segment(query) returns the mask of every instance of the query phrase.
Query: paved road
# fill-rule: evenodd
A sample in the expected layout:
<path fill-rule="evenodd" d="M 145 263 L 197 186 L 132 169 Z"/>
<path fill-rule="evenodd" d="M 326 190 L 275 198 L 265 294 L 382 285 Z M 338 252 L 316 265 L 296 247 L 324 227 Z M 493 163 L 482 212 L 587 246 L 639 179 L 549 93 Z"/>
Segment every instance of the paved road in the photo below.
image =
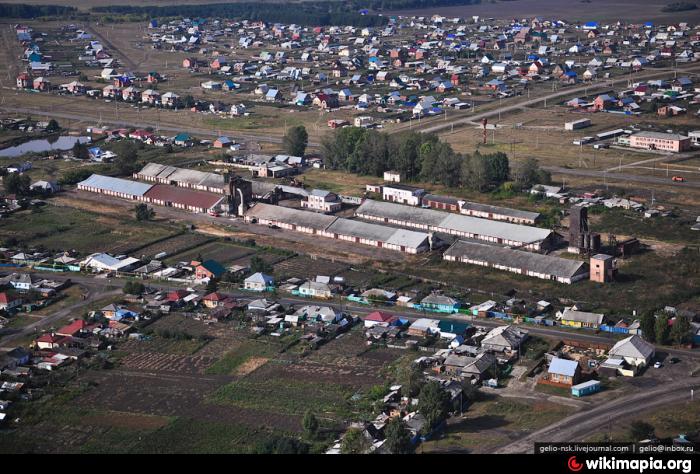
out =
<path fill-rule="evenodd" d="M 651 409 L 662 405 L 667 406 L 690 398 L 690 389 L 697 390 L 700 386 L 700 381 L 696 378 L 689 378 L 680 381 L 664 385 L 658 388 L 650 389 L 614 399 L 610 401 L 597 405 L 590 409 L 579 412 L 532 433 L 495 451 L 496 454 L 532 453 L 534 449 L 534 442 L 549 442 L 580 441 L 600 431 L 602 427 L 613 421 L 617 422 L 626 417 L 634 416 L 645 410 Z"/>
<path fill-rule="evenodd" d="M 438 116 L 433 119 L 424 120 L 419 126 L 418 121 L 413 121 L 412 128 L 427 133 L 435 133 L 456 126 L 478 122 L 482 119 L 506 113 L 547 101 L 551 102 L 556 99 L 577 94 L 581 92 L 610 89 L 615 85 L 628 83 L 629 77 L 625 76 L 611 81 L 607 80 L 601 82 L 573 87 L 563 87 L 558 91 L 524 101 L 520 96 L 515 99 L 503 99 L 507 104 L 485 112 L 472 114 L 458 118 L 444 120 Z M 638 73 L 631 76 L 633 81 L 637 81 L 668 76 L 673 69 L 657 69 Z M 677 68 L 678 74 L 693 72 L 700 70 L 700 64 L 693 63 Z M 387 131 L 393 133 L 406 130 L 407 126 L 391 128 Z M 514 103 L 509 103 L 514 100 L 518 101 Z"/>

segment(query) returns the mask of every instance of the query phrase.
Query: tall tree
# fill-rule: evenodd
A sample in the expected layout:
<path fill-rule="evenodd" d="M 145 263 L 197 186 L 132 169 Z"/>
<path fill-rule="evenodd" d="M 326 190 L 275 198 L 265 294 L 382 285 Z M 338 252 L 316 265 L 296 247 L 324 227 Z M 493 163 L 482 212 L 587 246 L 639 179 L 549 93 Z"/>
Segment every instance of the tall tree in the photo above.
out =
<path fill-rule="evenodd" d="M 303 156 L 308 144 L 308 134 L 305 127 L 303 125 L 299 125 L 290 128 L 283 138 L 283 147 L 287 153 L 293 156 Z"/>
<path fill-rule="evenodd" d="M 678 315 L 673 322 L 670 333 L 671 340 L 677 345 L 684 344 L 689 342 L 691 338 L 691 326 L 690 321 L 688 317 L 684 315 Z"/>
<path fill-rule="evenodd" d="M 83 144 L 78 141 L 77 140 L 72 149 L 73 156 L 77 159 L 86 160 L 90 158 L 89 151 L 87 145 Z"/>
<path fill-rule="evenodd" d="M 151 208 L 149 208 L 145 203 L 141 203 L 134 206 L 135 216 L 138 221 L 147 221 L 153 219 L 155 216 L 155 211 Z"/>
<path fill-rule="evenodd" d="M 385 445 L 387 450 L 392 454 L 411 454 L 414 450 L 414 446 L 411 441 L 411 436 L 406 426 L 405 422 L 398 417 L 395 417 L 390 420 L 385 429 Z"/>
<path fill-rule="evenodd" d="M 640 330 L 641 328 L 643 338 L 650 342 L 655 342 L 656 338 L 655 326 L 656 320 L 654 313 L 654 311 L 648 311 L 644 313 L 640 319 Z"/>
<path fill-rule="evenodd" d="M 418 410 L 426 418 L 427 424 L 427 428 L 431 430 L 438 426 L 448 415 L 450 408 L 450 398 L 447 392 L 443 390 L 441 386 L 436 381 L 430 381 L 423 386 L 420 391 L 419 396 Z"/>
<path fill-rule="evenodd" d="M 657 344 L 664 344 L 668 343 L 670 330 L 669 325 L 669 315 L 665 313 L 657 316 L 655 326 L 655 336 Z"/>
<path fill-rule="evenodd" d="M 31 182 L 29 175 L 16 173 L 8 173 L 3 179 L 3 183 L 5 190 L 8 194 L 15 194 L 19 196 L 24 196 L 29 194 Z"/>
<path fill-rule="evenodd" d="M 364 454 L 370 449 L 370 442 L 364 435 L 362 430 L 358 428 L 350 428 L 345 434 L 341 443 L 341 454 Z"/>
<path fill-rule="evenodd" d="M 319 421 L 310 409 L 305 414 L 302 421 L 302 425 L 304 432 L 308 438 L 313 439 L 315 438 L 318 432 L 319 426 Z"/>
<path fill-rule="evenodd" d="M 642 421 L 635 421 L 630 424 L 629 432 L 629 436 L 632 440 L 636 442 L 651 438 L 655 436 L 655 430 L 654 426 L 646 422 Z"/>

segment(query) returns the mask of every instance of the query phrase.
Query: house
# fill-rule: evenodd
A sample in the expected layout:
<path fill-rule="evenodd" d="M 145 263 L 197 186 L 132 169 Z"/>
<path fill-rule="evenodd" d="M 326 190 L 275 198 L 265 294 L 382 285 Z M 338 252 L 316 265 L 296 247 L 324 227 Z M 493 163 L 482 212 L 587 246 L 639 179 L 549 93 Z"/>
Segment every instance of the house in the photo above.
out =
<path fill-rule="evenodd" d="M 173 141 L 175 145 L 180 146 L 186 147 L 193 146 L 194 143 L 192 138 L 189 134 L 185 133 L 180 133 L 174 137 Z"/>
<path fill-rule="evenodd" d="M 422 198 L 425 193 L 425 189 L 394 183 L 382 186 L 382 194 L 383 200 L 393 202 L 415 206 L 419 206 Z"/>
<path fill-rule="evenodd" d="M 364 319 L 364 327 L 369 328 L 376 326 L 381 326 L 385 327 L 391 325 L 389 324 L 397 319 L 394 315 L 380 311 L 374 311 L 366 316 Z"/>
<path fill-rule="evenodd" d="M 420 306 L 427 311 L 446 313 L 454 313 L 458 312 L 460 305 L 458 301 L 450 297 L 434 293 L 427 296 L 420 301 Z"/>
<path fill-rule="evenodd" d="M 604 322 L 604 315 L 602 314 L 579 311 L 568 307 L 566 307 L 563 312 L 558 313 L 557 317 L 560 321 L 560 325 L 578 328 L 591 328 L 596 329 Z"/>
<path fill-rule="evenodd" d="M 498 353 L 503 352 L 511 352 L 518 351 L 521 346 L 528 336 L 528 332 L 512 325 L 500 326 L 493 329 L 481 340 L 481 345 L 485 350 Z"/>
<path fill-rule="evenodd" d="M 219 278 L 226 273 L 226 269 L 220 264 L 214 260 L 206 260 L 200 264 L 195 267 L 195 277 L 198 279 L 204 279 Z"/>
<path fill-rule="evenodd" d="M 24 72 L 18 75 L 16 79 L 16 84 L 18 89 L 19 88 L 24 89 L 32 87 L 32 81 L 31 77 L 28 73 Z"/>
<path fill-rule="evenodd" d="M 412 336 L 421 337 L 427 336 L 433 334 L 437 334 L 439 331 L 439 320 L 424 318 L 419 318 L 411 324 L 408 330 L 408 334 Z"/>
<path fill-rule="evenodd" d="M 87 324 L 83 319 L 77 319 L 65 326 L 60 328 L 56 331 L 56 335 L 60 336 L 71 337 L 75 336 L 81 332 L 86 328 Z"/>
<path fill-rule="evenodd" d="M 571 386 L 576 384 L 580 376 L 580 367 L 577 361 L 576 361 L 554 357 L 551 362 L 547 374 L 547 380 L 554 383 Z"/>
<path fill-rule="evenodd" d="M 260 272 L 257 272 L 244 280 L 244 288 L 245 290 L 261 292 L 264 291 L 272 291 L 274 288 L 274 279 L 270 276 L 264 274 Z"/>
<path fill-rule="evenodd" d="M 333 295 L 331 287 L 326 283 L 325 283 L 310 280 L 299 286 L 298 290 L 300 295 L 319 298 L 332 298 Z"/>
<path fill-rule="evenodd" d="M 11 359 L 11 364 L 15 367 L 28 364 L 31 358 L 31 352 L 23 347 L 17 347 L 13 349 L 5 354 L 5 357 Z"/>
<path fill-rule="evenodd" d="M 221 136 L 216 139 L 213 143 L 213 147 L 216 148 L 223 148 L 230 147 L 233 143 L 234 145 L 234 141 L 230 139 L 231 138 L 225 136 Z"/>
<path fill-rule="evenodd" d="M 655 356 L 655 346 L 645 341 L 638 335 L 634 335 L 617 342 L 610 350 L 608 354 L 610 358 L 624 359 L 628 365 L 640 368 L 646 367 Z"/>
<path fill-rule="evenodd" d="M 339 211 L 341 209 L 342 205 L 341 201 L 337 194 L 325 190 L 313 189 L 306 199 L 301 201 L 301 207 L 326 213 Z"/>
<path fill-rule="evenodd" d="M 18 307 L 22 304 L 22 300 L 18 297 L 4 292 L 0 292 L 0 310 L 4 310 L 6 311 L 14 309 Z"/>
<path fill-rule="evenodd" d="M 41 336 L 35 340 L 36 347 L 39 349 L 57 349 L 63 344 L 67 343 L 70 338 L 53 334 L 48 333 Z"/>

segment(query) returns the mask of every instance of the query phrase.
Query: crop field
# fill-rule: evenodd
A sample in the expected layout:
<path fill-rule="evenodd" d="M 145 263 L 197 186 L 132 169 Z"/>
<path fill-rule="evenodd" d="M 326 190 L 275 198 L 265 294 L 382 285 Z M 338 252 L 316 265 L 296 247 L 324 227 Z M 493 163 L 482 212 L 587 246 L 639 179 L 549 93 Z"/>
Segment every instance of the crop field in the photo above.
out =
<path fill-rule="evenodd" d="M 183 252 L 189 249 L 200 246 L 211 240 L 211 239 L 200 234 L 192 233 L 187 233 L 185 234 L 177 235 L 165 240 L 151 244 L 138 250 L 137 254 L 150 258 L 154 257 L 157 253 L 165 252 L 169 255 L 175 255 Z"/>
<path fill-rule="evenodd" d="M 213 259 L 224 265 L 229 265 L 233 262 L 250 255 L 255 254 L 257 250 L 246 247 L 237 246 L 233 244 L 221 242 L 218 241 L 205 244 L 196 248 L 192 248 L 182 253 L 173 254 L 166 260 L 170 263 L 197 260 L 200 255 L 203 260 Z"/>
<path fill-rule="evenodd" d="M 84 254 L 96 252 L 123 252 L 144 242 L 155 240 L 171 234 L 175 228 L 164 224 L 154 223 L 142 223 L 135 220 L 120 219 L 64 207 L 52 206 L 45 206 L 37 211 L 23 211 L 17 212 L 4 219 L 0 229 L 0 240 L 15 239 L 21 244 L 31 247 L 41 247 L 58 250 L 73 249 Z"/>

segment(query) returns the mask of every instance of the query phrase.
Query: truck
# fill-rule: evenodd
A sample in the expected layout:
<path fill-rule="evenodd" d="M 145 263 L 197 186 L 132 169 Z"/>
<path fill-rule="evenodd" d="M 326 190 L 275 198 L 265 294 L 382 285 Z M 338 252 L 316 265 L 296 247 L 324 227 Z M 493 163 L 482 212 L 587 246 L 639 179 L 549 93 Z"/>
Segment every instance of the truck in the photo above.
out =
<path fill-rule="evenodd" d="M 581 146 L 592 142 L 596 140 L 595 139 L 594 137 L 587 136 L 589 137 L 583 137 L 579 139 L 574 140 L 572 143 L 575 145 Z"/>

